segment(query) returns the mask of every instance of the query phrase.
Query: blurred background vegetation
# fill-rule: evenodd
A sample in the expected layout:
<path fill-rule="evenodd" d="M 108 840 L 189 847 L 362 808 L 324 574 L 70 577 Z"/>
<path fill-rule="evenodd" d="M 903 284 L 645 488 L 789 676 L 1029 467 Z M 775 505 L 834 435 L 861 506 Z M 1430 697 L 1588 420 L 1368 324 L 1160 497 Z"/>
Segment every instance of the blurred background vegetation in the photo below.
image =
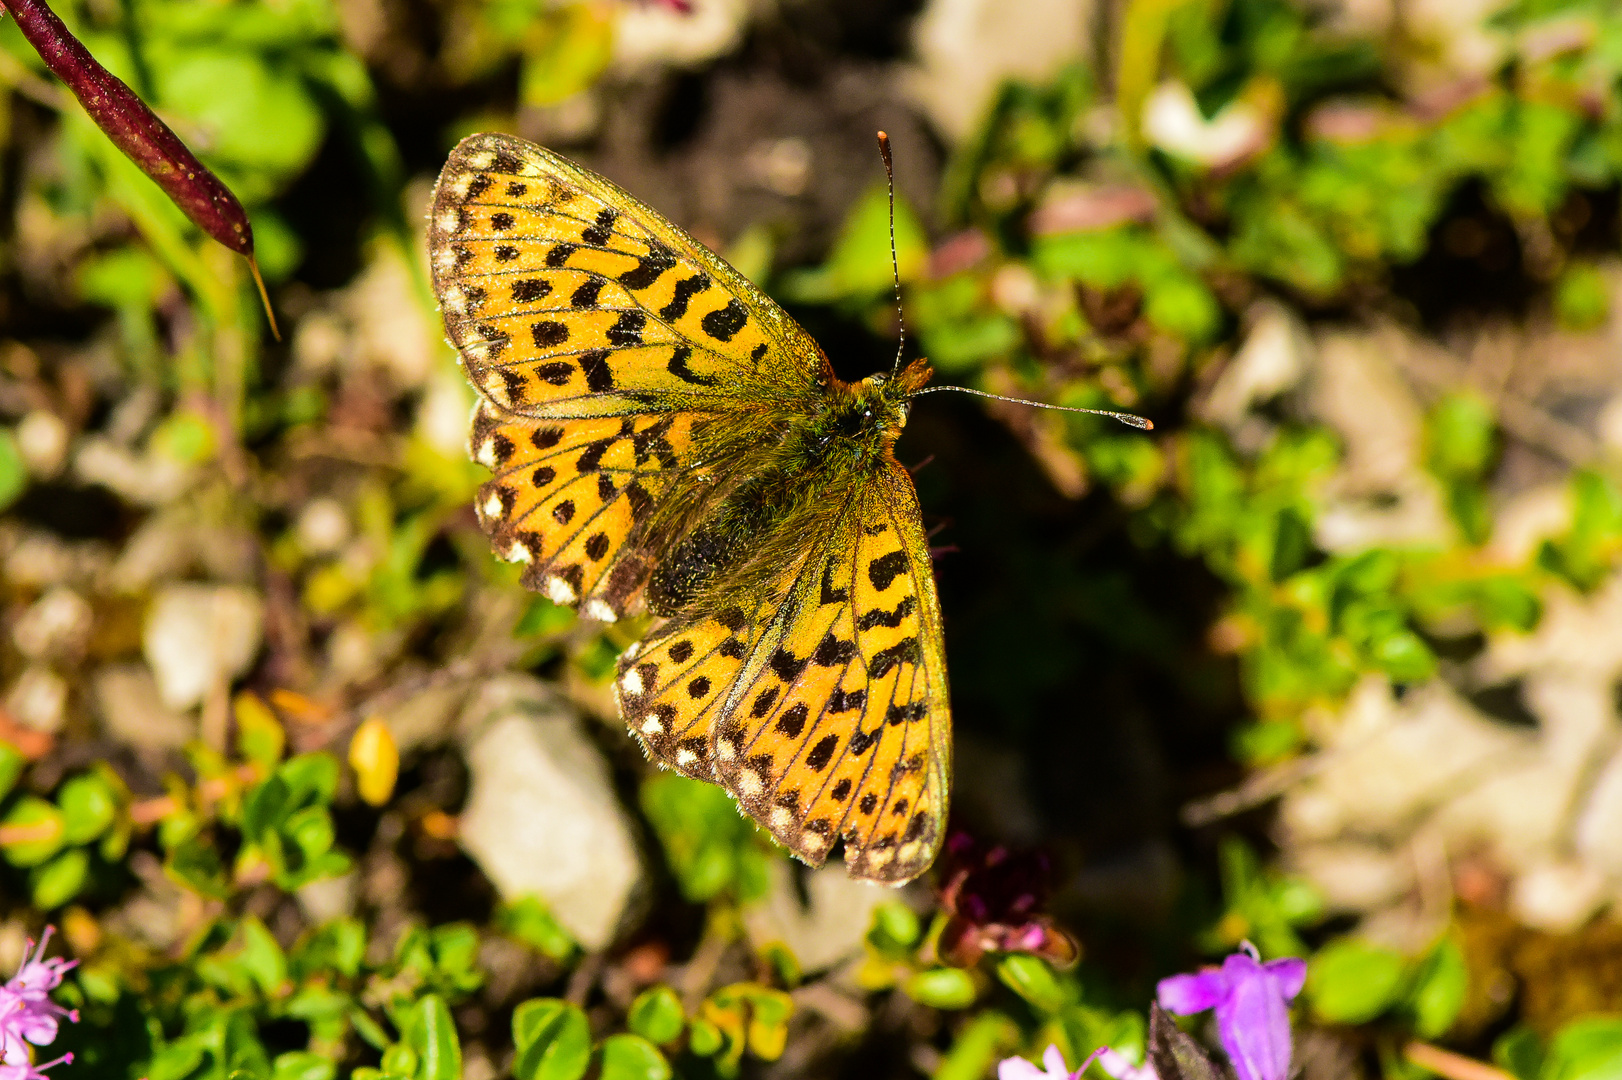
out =
<path fill-rule="evenodd" d="M 1404 1054 L 1413 1039 L 1435 1042 L 1526 1080 L 1622 1077 L 1622 576 L 1622 5 L 1601 0 L 693 0 L 61 0 L 57 12 L 247 204 L 285 340 L 271 341 L 242 260 L 204 238 L 94 128 L 6 20 L 0 37 L 0 967 L 49 921 L 61 926 L 83 1020 L 60 1037 L 84 1080 L 415 1078 L 988 1077 L 999 1057 L 1059 1043 L 1073 1063 L 1098 1044 L 1140 1053 L 1153 981 L 1254 941 L 1265 957 L 1308 956 L 1295 1056 L 1307 1080 L 1432 1075 Z M 896 140 L 899 254 L 910 337 L 946 382 L 1152 417 L 1156 431 L 939 395 L 918 406 L 900 446 L 934 531 L 957 725 L 956 826 L 977 845 L 905 891 L 879 891 L 790 863 L 714 788 L 651 772 L 620 728 L 606 679 L 640 624 L 603 627 L 523 592 L 478 533 L 464 436 L 472 398 L 441 332 L 424 271 L 422 216 L 432 179 L 461 135 L 502 129 L 551 146 L 614 179 L 730 258 L 806 323 L 847 379 L 887 367 L 896 342 L 881 172 L 873 131 Z M 1079 965 L 937 948 L 943 927 L 1027 920 L 1036 909 L 1080 941 Z"/>

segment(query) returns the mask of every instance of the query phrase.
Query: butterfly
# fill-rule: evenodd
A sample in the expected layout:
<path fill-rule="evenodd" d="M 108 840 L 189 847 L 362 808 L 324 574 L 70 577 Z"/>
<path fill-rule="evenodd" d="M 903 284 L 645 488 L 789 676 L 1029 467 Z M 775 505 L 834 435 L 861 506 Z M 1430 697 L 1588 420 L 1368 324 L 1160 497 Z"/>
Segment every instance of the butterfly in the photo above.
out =
<path fill-rule="evenodd" d="M 951 767 L 950 713 L 940 610 L 916 490 L 892 452 L 913 396 L 931 377 L 926 361 L 853 383 L 840 380 L 818 344 L 766 294 L 684 231 L 612 183 L 539 146 L 497 133 L 466 138 L 451 154 L 432 194 L 428 234 L 431 271 L 446 330 L 479 397 L 472 420 L 471 453 L 493 473 L 478 493 L 477 516 L 497 555 L 523 565 L 523 584 L 596 620 L 649 611 L 661 620 L 618 661 L 615 690 L 623 718 L 650 758 L 684 775 L 720 784 L 784 847 L 816 867 L 842 839 L 847 872 L 859 879 L 899 885 L 925 871 L 942 845 Z"/>

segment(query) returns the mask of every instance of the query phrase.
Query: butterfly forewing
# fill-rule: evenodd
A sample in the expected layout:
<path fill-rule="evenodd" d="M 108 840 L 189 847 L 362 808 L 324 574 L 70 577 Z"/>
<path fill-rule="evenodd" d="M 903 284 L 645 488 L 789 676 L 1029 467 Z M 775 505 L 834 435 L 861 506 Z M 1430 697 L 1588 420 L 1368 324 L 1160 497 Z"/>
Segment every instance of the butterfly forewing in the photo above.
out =
<path fill-rule="evenodd" d="M 617 187 L 538 147 L 503 135 L 471 136 L 454 150 L 436 187 L 429 223 L 430 263 L 446 326 L 476 388 L 493 402 L 520 415 L 558 417 L 617 415 L 649 409 L 722 408 L 751 397 L 773 400 L 813 392 L 827 364 L 816 344 L 753 285 L 673 225 Z"/>
<path fill-rule="evenodd" d="M 785 598 L 738 675 L 714 734 L 716 778 L 782 843 L 808 861 L 819 865 L 837 838 L 845 841 L 846 864 L 853 876 L 874 881 L 908 881 L 931 863 L 942 840 L 950 753 L 948 697 L 933 576 L 910 478 L 894 463 L 882 474 L 853 489 L 829 536 L 815 538 L 811 555 L 784 585 Z"/>

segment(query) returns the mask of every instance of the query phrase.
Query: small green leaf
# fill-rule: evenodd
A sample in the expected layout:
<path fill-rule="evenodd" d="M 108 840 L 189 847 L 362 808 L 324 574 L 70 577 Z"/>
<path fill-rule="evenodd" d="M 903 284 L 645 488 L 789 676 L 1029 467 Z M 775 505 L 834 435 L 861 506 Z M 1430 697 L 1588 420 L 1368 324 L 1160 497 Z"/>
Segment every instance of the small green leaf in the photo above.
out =
<path fill-rule="evenodd" d="M 951 1010 L 965 1009 L 973 1003 L 976 995 L 973 979 L 967 972 L 956 968 L 943 967 L 915 973 L 903 986 L 905 993 L 918 1002 L 938 1009 Z"/>
<path fill-rule="evenodd" d="M 24 796 L 0 822 L 0 849 L 11 864 L 21 867 L 32 867 L 44 862 L 60 850 L 64 842 L 65 824 L 61 811 L 54 805 L 35 796 Z"/>
<path fill-rule="evenodd" d="M 1460 946 L 1451 938 L 1445 938 L 1425 960 L 1416 976 L 1415 985 L 1410 997 L 1415 1019 L 1415 1031 L 1421 1038 L 1432 1039 L 1444 1034 L 1458 1015 L 1463 1005 L 1468 987 L 1468 972 Z"/>
<path fill-rule="evenodd" d="M 781 1056 L 786 1046 L 788 1022 L 794 1011 L 794 1000 L 784 992 L 763 987 L 753 986 L 748 988 L 747 998 L 751 1007 L 747 1036 L 747 1041 L 750 1051 L 764 1060 L 775 1060 Z"/>
<path fill-rule="evenodd" d="M 873 914 L 873 923 L 867 934 L 867 941 L 880 952 L 892 956 L 909 954 L 918 941 L 921 933 L 920 921 L 911 908 L 899 901 L 887 900 L 876 907 Z"/>
<path fill-rule="evenodd" d="M 1596 1016 L 1575 1020 L 1567 1024 L 1551 1038 L 1547 1057 L 1540 1074 L 1540 1080 L 1613 1080 L 1622 1075 L 1622 1018 L 1611 1016 Z"/>
<path fill-rule="evenodd" d="M 1494 1062 L 1519 1080 L 1537 1080 L 1544 1060 L 1543 1046 L 1536 1032 L 1524 1026 L 1517 1026 L 1504 1033 L 1493 1043 L 1492 1056 Z"/>
<path fill-rule="evenodd" d="M 0 740 L 0 798 L 4 798 L 15 787 L 27 765 L 27 758 L 11 743 Z"/>
<path fill-rule="evenodd" d="M 195 835 L 182 840 L 172 848 L 164 865 L 165 873 L 177 883 L 206 897 L 223 900 L 228 898 L 232 891 L 217 850 Z"/>
<path fill-rule="evenodd" d="M 421 999 L 412 1011 L 404 1033 L 406 1040 L 419 1057 L 421 1065 L 416 1074 L 419 1080 L 460 1080 L 462 1068 L 460 1045 L 455 1026 L 445 1001 L 437 995 L 430 994 Z"/>
<path fill-rule="evenodd" d="M 536 949 L 553 960 L 564 961 L 573 955 L 578 946 L 567 930 L 558 922 L 540 899 L 532 895 L 526 895 L 503 907 L 498 915 L 498 924 L 504 932 Z"/>
<path fill-rule="evenodd" d="M 325 1057 L 306 1051 L 289 1051 L 278 1056 L 274 1062 L 270 1080 L 334 1080 L 337 1071 L 335 1063 Z"/>
<path fill-rule="evenodd" d="M 1344 938 L 1329 945 L 1311 959 L 1306 991 L 1319 1018 L 1331 1023 L 1360 1024 L 1374 1019 L 1396 1002 L 1401 989 L 1405 964 L 1401 954 Z"/>
<path fill-rule="evenodd" d="M 702 1056 L 711 1056 L 716 1054 L 723 1048 L 725 1041 L 723 1034 L 717 1026 L 709 1021 L 701 1018 L 696 1018 L 691 1022 L 689 1041 L 689 1047 L 693 1053 Z"/>
<path fill-rule="evenodd" d="M 62 812 L 64 825 L 64 843 L 72 845 L 87 844 L 97 838 L 115 821 L 118 803 L 117 796 L 105 779 L 95 772 L 74 777 L 64 783 L 58 792 L 56 801 Z"/>
<path fill-rule="evenodd" d="M 90 863 L 89 853 L 83 848 L 72 848 L 30 873 L 30 889 L 34 905 L 43 910 L 50 910 L 65 904 L 76 897 L 87 882 Z"/>
<path fill-rule="evenodd" d="M 669 986 L 657 985 L 646 990 L 633 1001 L 627 1014 L 627 1022 L 632 1032 L 642 1036 L 653 1043 L 662 1045 L 672 1042 L 681 1035 L 685 1022 L 684 1012 L 679 997 Z"/>
<path fill-rule="evenodd" d="M 520 1004 L 514 1012 L 512 1023 L 517 1056 L 513 1066 L 515 1080 L 579 1080 L 590 1064 L 591 1044 L 589 1025 L 583 1011 L 570 1003 L 555 999 L 536 999 Z"/>
<path fill-rule="evenodd" d="M 635 1034 L 617 1034 L 605 1039 L 599 1051 L 601 1062 L 601 1080 L 671 1080 L 672 1068 L 661 1052 L 647 1040 Z"/>
<path fill-rule="evenodd" d="M 1048 965 L 1036 957 L 1020 954 L 1009 954 L 998 963 L 997 972 L 999 979 L 1023 999 L 1041 1012 L 1055 1013 L 1065 1005 L 1067 995 Z"/>
<path fill-rule="evenodd" d="M 25 491 L 29 482 L 27 467 L 10 428 L 0 428 L 0 510 L 10 507 Z"/>

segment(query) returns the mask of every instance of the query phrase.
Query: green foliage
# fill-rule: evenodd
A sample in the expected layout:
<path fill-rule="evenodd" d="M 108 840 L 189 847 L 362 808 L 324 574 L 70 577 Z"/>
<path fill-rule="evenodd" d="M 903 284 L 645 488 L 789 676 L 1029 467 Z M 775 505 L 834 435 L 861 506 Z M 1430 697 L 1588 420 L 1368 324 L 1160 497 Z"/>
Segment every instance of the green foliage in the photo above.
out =
<path fill-rule="evenodd" d="M 1362 1024 L 1396 1011 L 1420 1038 L 1433 1039 L 1447 1033 L 1463 1006 L 1468 988 L 1468 975 L 1461 948 L 1451 937 L 1444 937 L 1424 955 L 1414 960 L 1393 951 L 1350 939 L 1335 940 L 1311 958 L 1305 992 L 1314 1014 L 1326 1022 L 1336 1024 Z"/>
<path fill-rule="evenodd" d="M 748 900 L 765 895 L 767 866 L 771 850 L 753 824 L 741 815 L 732 799 L 719 787 L 664 772 L 649 779 L 641 787 L 641 807 L 657 834 L 671 868 L 687 899 L 700 902 L 725 894 L 737 900 Z"/>

